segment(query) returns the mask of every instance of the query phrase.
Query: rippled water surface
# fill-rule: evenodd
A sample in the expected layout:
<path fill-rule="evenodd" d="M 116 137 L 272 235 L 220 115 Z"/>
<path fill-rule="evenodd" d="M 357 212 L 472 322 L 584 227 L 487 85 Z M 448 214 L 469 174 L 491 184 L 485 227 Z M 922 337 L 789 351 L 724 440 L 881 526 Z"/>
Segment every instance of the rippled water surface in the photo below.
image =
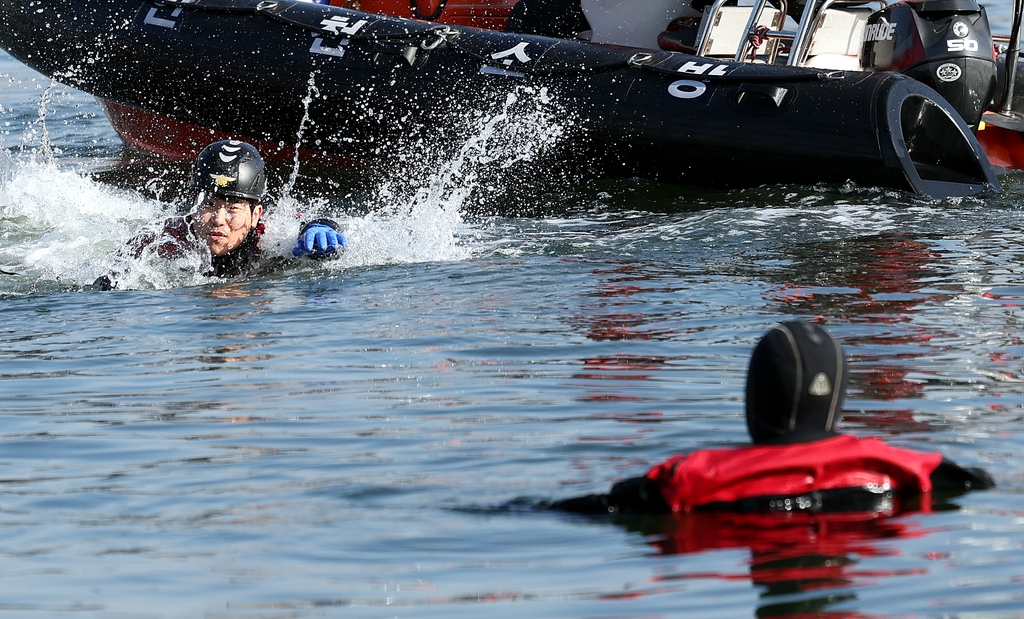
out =
<path fill-rule="evenodd" d="M 4 615 L 32 617 L 918 617 L 1024 617 L 1024 440 L 1024 278 L 1023 176 L 1005 175 L 1003 195 L 989 199 L 935 202 L 867 188 L 783 187 L 713 193 L 634 180 L 524 189 L 485 181 L 487 167 L 539 145 L 502 118 L 482 118 L 478 136 L 432 170 L 373 180 L 317 169 L 276 168 L 272 240 L 282 252 L 296 228 L 291 211 L 329 213 L 345 225 L 352 247 L 338 262 L 293 265 L 251 281 L 217 281 L 145 264 L 129 290 L 102 293 L 82 288 L 110 266 L 114 250 L 141 226 L 172 213 L 186 166 L 125 150 L 92 99 L 32 73 L 0 54 L 0 603 Z M 751 346 L 771 325 L 794 316 L 820 320 L 845 342 L 854 374 L 842 428 L 989 469 L 999 488 L 961 496 L 944 509 L 865 521 L 714 518 L 590 519 L 539 510 L 545 500 L 598 491 L 677 452 L 745 442 L 742 385 Z"/>

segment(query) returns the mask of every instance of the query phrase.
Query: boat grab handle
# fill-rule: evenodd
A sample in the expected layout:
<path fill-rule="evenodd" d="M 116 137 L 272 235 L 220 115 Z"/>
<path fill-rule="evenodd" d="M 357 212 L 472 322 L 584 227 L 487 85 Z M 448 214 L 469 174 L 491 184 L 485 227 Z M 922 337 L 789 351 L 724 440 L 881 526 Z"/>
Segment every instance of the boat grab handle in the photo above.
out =
<path fill-rule="evenodd" d="M 784 100 L 788 93 L 788 89 L 782 87 L 769 84 L 754 84 L 744 83 L 739 88 L 737 92 L 736 101 L 737 105 L 750 104 L 758 100 L 768 102 L 774 105 L 775 108 L 781 108 Z"/>

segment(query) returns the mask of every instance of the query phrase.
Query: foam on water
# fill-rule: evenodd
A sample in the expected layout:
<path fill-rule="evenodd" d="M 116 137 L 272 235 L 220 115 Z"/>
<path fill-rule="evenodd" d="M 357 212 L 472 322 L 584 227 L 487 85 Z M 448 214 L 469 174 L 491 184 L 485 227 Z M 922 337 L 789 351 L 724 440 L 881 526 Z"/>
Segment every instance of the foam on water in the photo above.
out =
<path fill-rule="evenodd" d="M 64 283 L 79 284 L 91 281 L 102 272 L 104 257 L 122 243 L 140 225 L 157 217 L 165 209 L 158 203 L 147 200 L 134 193 L 109 187 L 75 171 L 28 156 L 14 160 L 4 151 L 0 151 L 0 219 L 2 223 L 0 261 L 5 271 L 16 273 L 14 285 L 3 288 L 25 291 L 36 290 L 40 285 Z"/>

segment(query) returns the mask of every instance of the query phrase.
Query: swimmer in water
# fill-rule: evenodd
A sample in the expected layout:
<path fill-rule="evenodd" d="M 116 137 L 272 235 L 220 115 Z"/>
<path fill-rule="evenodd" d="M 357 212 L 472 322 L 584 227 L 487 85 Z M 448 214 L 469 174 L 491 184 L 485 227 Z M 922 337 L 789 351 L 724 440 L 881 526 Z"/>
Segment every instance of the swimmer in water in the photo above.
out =
<path fill-rule="evenodd" d="M 154 247 L 158 256 L 165 259 L 179 258 L 191 251 L 206 249 L 210 255 L 210 270 L 203 275 L 229 278 L 250 274 L 258 270 L 261 260 L 260 239 L 264 232 L 263 215 L 266 190 L 266 177 L 264 160 L 252 145 L 238 140 L 223 140 L 209 145 L 198 156 L 192 170 L 190 188 L 193 208 L 189 214 L 164 220 L 160 232 L 148 231 L 134 237 L 121 252 L 121 256 L 137 260 L 149 249 Z M 292 254 L 317 259 L 335 257 L 343 251 L 347 244 L 338 224 L 330 219 L 319 219 L 303 224 Z M 122 271 L 100 276 L 93 286 L 103 290 L 117 289 L 118 281 L 126 273 Z"/>
<path fill-rule="evenodd" d="M 894 498 L 935 493 L 953 494 L 995 487 L 992 477 L 982 469 L 964 469 L 939 455 L 893 447 L 876 438 L 857 438 L 834 431 L 845 396 L 848 369 L 841 345 L 828 331 L 805 322 L 788 322 L 773 328 L 756 346 L 749 365 L 746 389 L 746 419 L 753 446 L 730 449 L 709 449 L 672 457 L 650 469 L 644 476 L 615 483 L 608 494 L 594 494 L 551 503 L 550 508 L 579 513 L 649 513 L 712 510 L 755 512 L 782 509 L 789 511 L 866 511 Z"/>

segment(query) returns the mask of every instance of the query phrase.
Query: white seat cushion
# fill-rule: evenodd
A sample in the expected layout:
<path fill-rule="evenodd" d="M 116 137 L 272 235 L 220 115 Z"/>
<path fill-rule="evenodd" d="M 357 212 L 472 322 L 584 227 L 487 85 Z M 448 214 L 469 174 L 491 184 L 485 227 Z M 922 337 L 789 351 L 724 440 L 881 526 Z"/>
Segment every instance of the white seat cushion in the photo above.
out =
<path fill-rule="evenodd" d="M 652 49 L 658 49 L 657 37 L 675 18 L 688 16 L 699 17 L 700 13 L 690 7 L 690 0 L 581 0 L 581 6 L 593 32 L 590 40 L 594 42 Z"/>
<path fill-rule="evenodd" d="M 730 58 L 734 57 L 744 36 L 744 30 L 749 19 L 752 8 L 751 6 L 725 6 L 720 9 L 719 16 L 711 27 L 707 55 Z M 780 11 L 770 7 L 765 7 L 757 24 L 770 27 Z M 758 49 L 758 53 L 763 53 L 767 44 L 765 41 Z"/>
<path fill-rule="evenodd" d="M 840 55 L 858 57 L 863 46 L 865 27 L 872 12 L 870 8 L 833 8 L 825 11 L 819 19 L 815 29 L 812 33 L 807 53 L 808 63 L 813 56 L 824 55 Z"/>

